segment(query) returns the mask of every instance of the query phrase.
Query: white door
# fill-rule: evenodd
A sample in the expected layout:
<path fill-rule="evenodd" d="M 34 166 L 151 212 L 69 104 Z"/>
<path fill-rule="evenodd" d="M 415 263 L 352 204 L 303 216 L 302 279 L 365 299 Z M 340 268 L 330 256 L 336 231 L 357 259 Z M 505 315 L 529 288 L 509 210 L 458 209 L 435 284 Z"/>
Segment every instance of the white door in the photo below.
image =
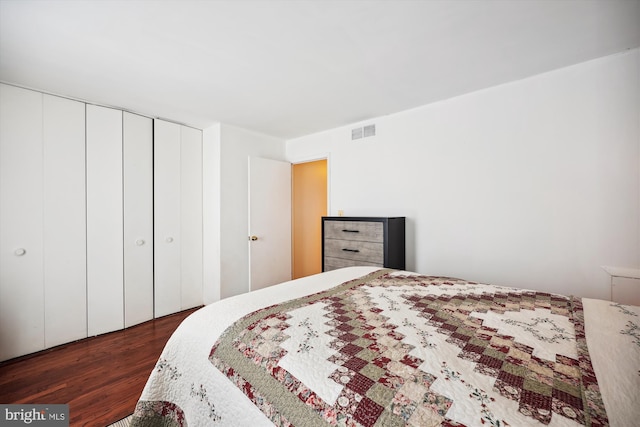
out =
<path fill-rule="evenodd" d="M 124 328 L 123 263 L 123 239 L 122 120 L 122 111 L 93 105 L 87 105 L 86 116 L 87 224 L 87 285 L 88 335 L 92 336 Z"/>
<path fill-rule="evenodd" d="M 203 300 L 202 215 L 202 131 L 161 120 L 155 120 L 154 145 L 155 263 L 155 318 L 201 305 Z"/>
<path fill-rule="evenodd" d="M 44 323 L 43 254 L 43 205 L 42 94 L 6 85 L 0 85 L 0 360 L 6 359 L 44 349 Z"/>
<path fill-rule="evenodd" d="M 87 333 L 86 324 L 85 167 L 85 105 L 79 102 L 5 85 L 0 86 L 0 361 L 85 337 Z"/>
<path fill-rule="evenodd" d="M 156 119 L 154 123 L 154 251 L 155 286 L 154 293 L 155 318 L 180 311 L 181 307 L 180 236 L 180 197 L 181 181 L 180 177 L 181 137 L 180 125 Z"/>
<path fill-rule="evenodd" d="M 43 95 L 43 109 L 44 203 L 44 256 L 43 263 L 44 271 L 45 347 L 50 347 L 87 337 L 86 268 L 86 223 L 85 168 L 85 103 L 48 95 Z"/>
<path fill-rule="evenodd" d="M 181 287 L 181 310 L 203 305 L 203 255 L 202 176 L 202 130 L 181 126 L 180 166 L 181 186 L 180 193 L 181 249 L 180 253 Z"/>
<path fill-rule="evenodd" d="M 129 327 L 153 319 L 153 145 L 153 126 L 152 119 L 124 111 L 123 120 L 124 224 L 124 326 Z"/>
<path fill-rule="evenodd" d="M 273 285 L 291 279 L 291 163 L 256 157 L 249 157 L 249 240 L 249 282 L 251 291 Z"/>

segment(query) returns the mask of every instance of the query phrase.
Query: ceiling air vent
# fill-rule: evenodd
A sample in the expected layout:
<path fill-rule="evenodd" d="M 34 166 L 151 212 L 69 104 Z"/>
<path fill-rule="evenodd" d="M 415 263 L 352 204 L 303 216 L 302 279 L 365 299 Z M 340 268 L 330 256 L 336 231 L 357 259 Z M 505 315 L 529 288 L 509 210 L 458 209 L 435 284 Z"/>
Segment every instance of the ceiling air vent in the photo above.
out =
<path fill-rule="evenodd" d="M 375 136 L 375 125 L 366 125 L 368 126 L 364 126 L 363 130 L 364 136 L 365 137 Z"/>
<path fill-rule="evenodd" d="M 355 140 L 368 137 L 374 136 L 376 135 L 375 124 L 371 124 L 373 125 L 368 125 L 363 127 L 351 129 L 351 140 Z"/>

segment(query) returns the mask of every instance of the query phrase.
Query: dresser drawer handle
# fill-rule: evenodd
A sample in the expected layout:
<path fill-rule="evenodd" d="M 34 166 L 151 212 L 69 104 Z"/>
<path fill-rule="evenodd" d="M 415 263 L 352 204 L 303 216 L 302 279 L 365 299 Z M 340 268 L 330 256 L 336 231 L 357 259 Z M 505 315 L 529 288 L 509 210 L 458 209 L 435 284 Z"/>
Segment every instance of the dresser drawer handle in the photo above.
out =
<path fill-rule="evenodd" d="M 352 233 L 359 233 L 359 230 L 355 230 L 344 229 L 341 231 L 345 232 Z"/>
<path fill-rule="evenodd" d="M 341 250 L 349 252 L 356 252 L 354 253 L 360 252 L 360 251 L 356 249 L 352 249 L 344 248 Z"/>

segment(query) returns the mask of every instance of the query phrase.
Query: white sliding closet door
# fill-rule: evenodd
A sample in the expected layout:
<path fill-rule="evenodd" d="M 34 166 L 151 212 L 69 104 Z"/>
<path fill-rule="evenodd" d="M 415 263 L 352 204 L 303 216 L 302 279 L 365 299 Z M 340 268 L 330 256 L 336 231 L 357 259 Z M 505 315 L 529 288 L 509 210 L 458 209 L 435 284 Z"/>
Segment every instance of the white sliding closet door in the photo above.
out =
<path fill-rule="evenodd" d="M 86 129 L 87 193 L 87 267 L 88 335 L 92 336 L 124 328 L 123 261 L 123 184 L 122 111 L 93 105 L 87 105 Z"/>
<path fill-rule="evenodd" d="M 44 288 L 45 344 L 47 348 L 86 337 L 87 333 L 86 276 L 86 239 L 85 160 L 85 103 L 43 94 L 44 115 L 43 120 L 44 192 Z"/>
<path fill-rule="evenodd" d="M 155 318 L 200 305 L 203 301 L 202 276 L 202 131 L 160 120 L 154 120 L 154 197 L 155 269 Z"/>
<path fill-rule="evenodd" d="M 177 124 L 154 119 L 154 191 L 155 279 L 155 318 L 180 311 L 181 307 L 180 224 L 180 196 L 181 182 L 180 178 L 181 134 L 181 126 Z"/>
<path fill-rule="evenodd" d="M 43 225 L 42 94 L 6 85 L 0 85 L 0 361 L 39 350 L 44 349 L 44 316 L 43 245 L 42 241 Z"/>
<path fill-rule="evenodd" d="M 123 118 L 124 186 L 124 319 L 125 327 L 133 326 L 153 318 L 153 119 L 125 112 Z"/>
<path fill-rule="evenodd" d="M 202 186 L 202 131 L 182 126 L 181 131 L 181 267 L 182 275 L 181 298 L 181 309 L 186 309 L 202 305 L 203 301 L 203 265 Z"/>

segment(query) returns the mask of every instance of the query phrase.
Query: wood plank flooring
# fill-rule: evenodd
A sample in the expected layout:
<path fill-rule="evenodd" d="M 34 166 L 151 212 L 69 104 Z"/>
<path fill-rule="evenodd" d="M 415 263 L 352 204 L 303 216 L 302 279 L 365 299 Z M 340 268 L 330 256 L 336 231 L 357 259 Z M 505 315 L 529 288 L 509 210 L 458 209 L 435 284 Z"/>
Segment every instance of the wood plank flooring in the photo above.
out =
<path fill-rule="evenodd" d="M 148 377 L 169 337 L 183 319 L 197 309 L 193 309 L 150 321 L 124 330 L 82 340 L 0 363 L 0 404 L 19 403 L 69 404 L 70 426 L 106 426 L 127 416 L 132 413 Z"/>

